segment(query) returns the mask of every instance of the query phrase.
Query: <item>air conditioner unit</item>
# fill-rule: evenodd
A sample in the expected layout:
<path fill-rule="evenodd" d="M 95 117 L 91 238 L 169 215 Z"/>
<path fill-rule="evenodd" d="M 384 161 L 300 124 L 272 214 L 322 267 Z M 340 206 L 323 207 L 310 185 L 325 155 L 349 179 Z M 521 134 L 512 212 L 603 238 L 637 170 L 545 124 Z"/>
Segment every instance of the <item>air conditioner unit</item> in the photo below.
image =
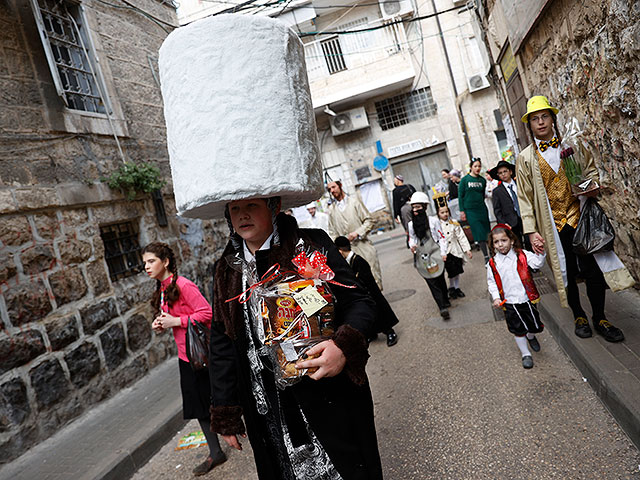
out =
<path fill-rule="evenodd" d="M 331 117 L 330 123 L 333 136 L 337 136 L 368 127 L 369 127 L 369 124 L 366 112 L 364 107 L 359 107 L 357 108 L 338 113 L 333 117 Z"/>
<path fill-rule="evenodd" d="M 413 0 L 379 0 L 379 5 L 383 19 L 390 19 L 394 18 L 408 15 L 413 14 L 414 10 Z"/>
<path fill-rule="evenodd" d="M 480 74 L 476 74 L 471 76 L 467 78 L 469 90 L 469 92 L 474 92 L 489 87 L 490 85 L 485 75 Z"/>

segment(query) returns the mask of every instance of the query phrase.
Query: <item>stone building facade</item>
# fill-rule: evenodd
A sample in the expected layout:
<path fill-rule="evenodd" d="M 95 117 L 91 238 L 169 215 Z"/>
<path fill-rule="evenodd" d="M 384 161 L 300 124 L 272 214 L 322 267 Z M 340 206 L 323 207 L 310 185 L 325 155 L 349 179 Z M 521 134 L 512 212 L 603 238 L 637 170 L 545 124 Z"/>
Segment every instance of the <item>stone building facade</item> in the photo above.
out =
<path fill-rule="evenodd" d="M 640 46 L 640 3 L 621 0 L 589 0 L 581 2 L 566 0 L 538 0 L 527 2 L 512 0 L 491 0 L 481 3 L 480 15 L 483 19 L 487 42 L 495 64 L 494 72 L 501 87 L 504 114 L 510 114 L 516 125 L 526 109 L 526 97 L 539 94 L 546 95 L 560 110 L 558 119 L 561 127 L 573 118 L 577 119 L 582 130 L 582 138 L 594 153 L 602 184 L 602 197 L 600 202 L 614 225 L 617 235 L 615 250 L 638 281 L 640 268 L 640 179 L 636 170 L 640 164 Z M 531 141 L 523 128 L 518 139 L 522 149 Z"/>
<path fill-rule="evenodd" d="M 156 70 L 157 49 L 177 21 L 173 4 L 151 0 L 138 0 L 132 8 L 118 8 L 90 0 L 81 3 L 19 0 L 9 0 L 0 5 L 0 319 L 0 464 L 11 460 L 99 402 L 116 393 L 177 352 L 171 333 L 157 334 L 151 330 L 150 296 L 156 285 L 141 272 L 138 247 L 156 239 L 169 243 L 178 254 L 180 272 L 195 281 L 209 298 L 211 266 L 224 244 L 225 229 L 220 224 L 177 218 L 172 196 L 161 99 Z M 169 184 L 162 190 L 167 219 L 155 212 L 158 199 L 142 193 L 130 202 L 120 191 L 110 189 L 101 181 L 125 161 L 156 162 Z M 44 28 L 49 34 L 48 40 L 39 34 Z"/>

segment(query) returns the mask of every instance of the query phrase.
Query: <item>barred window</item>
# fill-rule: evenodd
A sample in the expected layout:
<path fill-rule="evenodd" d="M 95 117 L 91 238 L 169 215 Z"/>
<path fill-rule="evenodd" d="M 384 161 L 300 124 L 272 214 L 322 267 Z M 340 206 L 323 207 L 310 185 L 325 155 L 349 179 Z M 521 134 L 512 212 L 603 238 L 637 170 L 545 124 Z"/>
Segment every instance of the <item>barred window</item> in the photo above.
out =
<path fill-rule="evenodd" d="M 80 5 L 64 0 L 31 0 L 32 6 L 40 35 L 56 89 L 68 108 L 76 110 L 105 114 L 106 110 L 104 90 L 89 33 Z"/>
<path fill-rule="evenodd" d="M 105 259 L 107 263 L 111 280 L 116 281 L 136 274 L 142 271 L 143 265 L 137 229 L 133 222 L 124 222 L 100 227 L 100 234 L 104 244 L 105 250 Z"/>
<path fill-rule="evenodd" d="M 436 115 L 437 111 L 437 107 L 434 101 L 429 87 L 425 87 L 408 93 L 395 96 L 375 103 L 379 123 L 383 131 L 386 130 L 410 123 L 410 122 Z"/>
<path fill-rule="evenodd" d="M 341 46 L 339 37 L 337 36 L 321 42 L 321 46 L 330 75 L 347 69 Z"/>

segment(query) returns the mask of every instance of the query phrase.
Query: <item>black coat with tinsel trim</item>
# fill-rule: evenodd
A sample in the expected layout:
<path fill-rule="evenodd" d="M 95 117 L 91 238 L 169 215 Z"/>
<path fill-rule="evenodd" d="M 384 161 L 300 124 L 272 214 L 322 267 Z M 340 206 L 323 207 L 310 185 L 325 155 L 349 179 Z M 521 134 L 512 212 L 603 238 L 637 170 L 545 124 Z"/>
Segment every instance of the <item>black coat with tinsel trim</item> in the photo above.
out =
<path fill-rule="evenodd" d="M 291 262 L 299 238 L 327 254 L 327 264 L 335 273 L 335 280 L 346 285 L 356 285 L 357 288 L 331 287 L 336 298 L 335 321 L 337 329 L 333 339 L 348 359 L 343 372 L 336 376 L 315 381 L 307 377 L 282 391 L 276 392 L 273 374 L 266 369 L 261 374 L 270 405 L 278 404 L 295 446 L 310 442 L 300 409 L 314 434 L 320 442 L 343 479 L 381 479 L 382 475 L 373 415 L 373 402 L 365 371 L 365 365 L 368 357 L 366 337 L 373 332 L 376 317 L 374 302 L 357 283 L 352 271 L 326 233 L 322 230 L 298 228 L 294 218 L 281 214 L 276 218 L 281 245 L 256 252 L 256 263 L 259 276 L 277 262 L 285 269 L 293 268 Z M 243 418 L 254 455 L 259 478 L 278 480 L 284 477 L 276 450 L 285 446 L 274 445 L 267 440 L 271 436 L 263 416 L 257 412 L 251 388 L 249 361 L 247 355 L 247 342 L 241 305 L 237 301 L 224 303 L 242 291 L 241 273 L 228 266 L 226 257 L 238 253 L 229 241 L 221 260 L 217 263 L 214 275 L 214 319 L 212 326 L 209 369 L 212 389 L 211 423 L 213 431 L 226 435 L 245 433 Z"/>

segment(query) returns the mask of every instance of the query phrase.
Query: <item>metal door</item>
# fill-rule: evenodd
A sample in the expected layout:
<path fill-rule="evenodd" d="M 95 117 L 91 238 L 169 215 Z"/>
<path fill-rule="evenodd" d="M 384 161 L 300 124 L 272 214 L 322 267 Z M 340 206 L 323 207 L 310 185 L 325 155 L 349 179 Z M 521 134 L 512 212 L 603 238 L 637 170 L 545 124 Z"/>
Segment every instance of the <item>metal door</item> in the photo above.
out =
<path fill-rule="evenodd" d="M 441 171 L 446 168 L 450 169 L 450 163 L 447 154 L 445 150 L 440 150 L 435 152 L 418 156 L 392 165 L 394 175 L 402 174 L 405 184 L 412 184 L 417 190 L 428 194 L 431 199 L 432 195 L 431 187 L 441 180 Z M 429 214 L 435 214 L 434 208 L 430 204 Z"/>

